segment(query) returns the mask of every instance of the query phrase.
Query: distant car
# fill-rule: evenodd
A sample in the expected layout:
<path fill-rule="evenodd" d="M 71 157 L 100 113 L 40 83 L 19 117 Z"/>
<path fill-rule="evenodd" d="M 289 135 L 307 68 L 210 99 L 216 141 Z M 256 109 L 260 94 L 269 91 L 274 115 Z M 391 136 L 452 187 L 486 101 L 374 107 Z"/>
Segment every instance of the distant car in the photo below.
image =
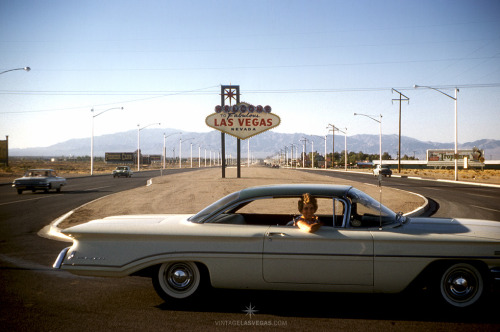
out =
<path fill-rule="evenodd" d="M 133 173 L 129 166 L 119 166 L 114 170 L 113 171 L 113 177 L 131 177 Z"/>
<path fill-rule="evenodd" d="M 62 187 L 67 184 L 65 177 L 59 177 L 54 170 L 50 169 L 31 169 L 26 172 L 22 178 L 15 179 L 12 186 L 16 189 L 18 194 L 22 194 L 23 190 L 31 190 L 33 193 L 37 190 L 43 190 L 47 192 L 52 189 L 54 189 L 58 192 L 60 192 Z"/>
<path fill-rule="evenodd" d="M 389 168 L 388 166 L 380 165 L 376 165 L 376 166 L 373 170 L 373 174 L 374 176 L 378 176 L 380 174 L 384 176 L 385 177 L 390 177 L 392 176 L 392 172 Z"/>
<path fill-rule="evenodd" d="M 152 277 L 155 290 L 165 301 L 176 302 L 188 301 L 203 293 L 203 287 L 238 289 L 372 293 L 397 293 L 406 289 L 429 290 L 439 297 L 444 304 L 459 308 L 472 306 L 490 293 L 490 286 L 500 283 L 500 222 L 483 220 L 407 217 L 390 210 L 363 192 L 350 186 L 310 184 L 290 184 L 247 188 L 219 200 L 196 214 L 130 215 L 109 217 L 68 228 L 61 232 L 73 239 L 73 245 L 63 250 L 53 266 L 78 275 L 92 276 L 121 277 L 131 275 Z M 318 209 L 316 213 L 323 225 L 316 233 L 307 233 L 290 224 L 299 199 L 303 193 L 310 193 L 318 199 Z M 90 284 L 96 279 L 86 279 Z"/>

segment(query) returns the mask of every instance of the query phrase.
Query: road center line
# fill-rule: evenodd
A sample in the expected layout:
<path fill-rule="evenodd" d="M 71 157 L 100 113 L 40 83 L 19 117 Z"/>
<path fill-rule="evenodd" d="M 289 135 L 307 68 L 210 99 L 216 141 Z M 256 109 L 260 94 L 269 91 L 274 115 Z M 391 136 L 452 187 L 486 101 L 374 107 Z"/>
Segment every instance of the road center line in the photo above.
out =
<path fill-rule="evenodd" d="M 59 193 L 61 194 L 47 194 L 47 196 L 37 196 L 37 197 L 20 200 L 18 200 L 10 202 L 0 203 L 0 206 L 8 205 L 13 204 L 31 201 L 33 200 L 37 200 L 55 197 L 62 195 L 64 195 L 64 193 Z M 112 187 L 110 186 L 105 186 L 101 187 L 91 188 L 83 190 L 84 191 L 89 191 L 107 188 Z"/>
<path fill-rule="evenodd" d="M 471 205 L 471 207 L 473 207 L 477 208 L 491 211 L 496 212 L 500 212 L 500 210 L 488 208 L 474 205 Z"/>
<path fill-rule="evenodd" d="M 13 204 L 18 203 L 26 202 L 28 201 L 37 200 L 54 197 L 62 195 L 63 194 L 50 194 L 52 195 L 44 196 L 43 196 L 32 198 L 21 200 L 14 201 L 10 202 L 0 203 L 0 206 L 5 205 Z"/>

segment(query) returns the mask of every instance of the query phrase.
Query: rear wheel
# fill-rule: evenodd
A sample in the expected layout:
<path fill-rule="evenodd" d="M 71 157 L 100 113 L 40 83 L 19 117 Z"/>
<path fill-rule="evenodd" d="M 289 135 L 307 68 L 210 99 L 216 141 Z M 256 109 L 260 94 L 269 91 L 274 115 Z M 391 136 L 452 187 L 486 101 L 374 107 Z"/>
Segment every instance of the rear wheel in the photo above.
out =
<path fill-rule="evenodd" d="M 200 293 L 201 274 L 197 265 L 193 262 L 170 262 L 168 263 L 163 263 L 153 276 L 153 284 L 156 291 L 161 298 L 166 301 L 185 301 L 192 298 Z"/>
<path fill-rule="evenodd" d="M 482 275 L 477 268 L 469 264 L 463 263 L 459 263 L 449 266 L 443 273 L 440 280 L 440 293 L 444 301 L 454 307 L 461 308 L 468 307 L 478 302 L 483 295 L 485 287 Z"/>

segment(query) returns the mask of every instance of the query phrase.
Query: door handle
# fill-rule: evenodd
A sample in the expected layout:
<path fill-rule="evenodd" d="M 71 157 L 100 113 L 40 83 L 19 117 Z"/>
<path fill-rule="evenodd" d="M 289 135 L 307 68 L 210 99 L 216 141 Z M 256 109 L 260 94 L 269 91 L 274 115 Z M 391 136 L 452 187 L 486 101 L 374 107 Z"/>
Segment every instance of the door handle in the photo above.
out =
<path fill-rule="evenodd" d="M 266 235 L 269 237 L 284 237 L 289 236 L 285 233 L 281 232 L 271 232 Z"/>

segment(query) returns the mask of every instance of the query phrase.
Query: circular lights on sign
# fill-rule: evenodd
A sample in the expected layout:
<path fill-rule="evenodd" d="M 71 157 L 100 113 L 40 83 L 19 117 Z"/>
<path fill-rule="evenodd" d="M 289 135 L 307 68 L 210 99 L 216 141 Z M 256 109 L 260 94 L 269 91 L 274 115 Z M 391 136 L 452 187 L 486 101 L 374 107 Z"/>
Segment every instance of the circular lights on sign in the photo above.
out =
<path fill-rule="evenodd" d="M 215 112 L 218 113 L 224 112 L 225 113 L 238 113 L 236 112 L 245 113 L 255 113 L 253 112 L 260 113 L 271 113 L 272 109 L 271 106 L 268 105 L 264 107 L 260 105 L 255 106 L 253 105 L 241 103 L 240 104 L 234 105 L 233 106 L 227 105 L 221 106 L 219 105 L 215 106 Z"/>

